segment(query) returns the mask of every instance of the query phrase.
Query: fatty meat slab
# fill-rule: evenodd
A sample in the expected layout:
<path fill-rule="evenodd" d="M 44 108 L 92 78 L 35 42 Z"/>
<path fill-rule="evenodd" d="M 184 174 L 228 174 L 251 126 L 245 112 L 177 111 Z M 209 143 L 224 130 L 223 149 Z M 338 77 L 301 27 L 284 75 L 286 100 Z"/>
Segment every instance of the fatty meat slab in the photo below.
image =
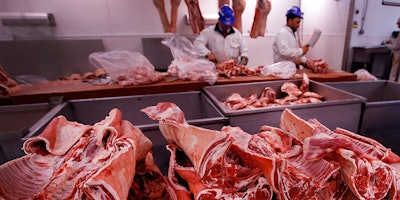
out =
<path fill-rule="evenodd" d="M 232 136 L 222 131 L 211 130 L 193 126 L 188 124 L 184 117 L 184 113 L 175 104 L 168 102 L 164 102 L 153 106 L 142 109 L 150 118 L 160 121 L 160 130 L 169 143 L 169 148 L 172 154 L 169 169 L 168 178 L 176 192 L 188 199 L 233 199 L 237 198 L 250 199 L 272 199 L 272 191 L 262 174 L 261 170 L 257 168 L 249 167 L 239 155 L 241 150 L 240 148 L 234 148 Z M 184 180 L 185 184 L 180 184 L 177 180 L 177 176 Z M 189 188 L 182 186 L 187 184 Z"/>
<path fill-rule="evenodd" d="M 307 121 L 303 120 L 296 116 L 290 110 L 285 110 L 282 115 L 281 126 L 284 130 L 300 140 L 303 144 L 303 149 L 306 156 L 305 160 L 313 160 L 326 159 L 340 164 L 340 170 L 344 180 L 356 199 L 381 199 L 385 198 L 392 199 L 399 199 L 398 186 L 399 169 L 400 157 L 373 139 L 362 136 L 340 128 L 332 131 L 327 128 L 314 119 Z"/>
<path fill-rule="evenodd" d="M 160 121 L 160 129 L 164 136 L 170 143 L 169 148 L 172 154 L 168 176 L 171 183 L 178 193 L 184 193 L 187 199 L 193 194 L 194 199 L 210 198 L 229 199 L 236 197 L 243 199 L 264 199 L 271 189 L 279 199 L 317 199 L 318 195 L 324 198 L 328 185 L 331 189 L 336 182 L 331 181 L 338 179 L 342 185 L 335 187 L 335 191 L 345 191 L 346 187 L 342 190 L 343 183 L 338 175 L 339 165 L 323 160 L 309 162 L 303 158 L 302 150 L 300 145 L 292 145 L 293 139 L 277 128 L 265 127 L 263 131 L 255 135 L 250 135 L 238 127 L 227 126 L 218 131 L 201 128 L 189 125 L 184 119 L 184 114 L 174 103 L 164 102 L 141 110 L 152 118 Z M 178 184 L 176 176 L 185 179 L 185 184 Z M 256 196 L 248 194 L 263 194 L 263 196 Z M 257 190 L 253 193 L 254 187 L 255 182 Z M 189 184 L 189 188 L 182 186 Z M 255 169 L 260 171 L 258 174 Z"/>
<path fill-rule="evenodd" d="M 24 144 L 24 149 L 27 155 L 4 164 L 0 168 L 0 199 L 127 199 L 134 182 L 135 171 L 141 171 L 140 169 L 136 170 L 136 164 L 148 159 L 152 143 L 140 130 L 127 121 L 122 119 L 122 113 L 117 109 L 113 109 L 105 119 L 91 126 L 67 121 L 64 116 L 59 116 L 53 119 L 41 134 L 37 137 L 28 139 Z"/>
<path fill-rule="evenodd" d="M 252 135 L 246 133 L 238 127 L 224 126 L 220 131 L 216 131 L 194 127 L 185 122 L 183 112 L 172 103 L 165 102 L 142 110 L 151 117 L 160 121 L 160 129 L 170 143 L 169 148 L 172 154 L 168 177 L 169 181 L 177 193 L 185 194 L 186 199 L 194 199 L 211 198 L 232 199 L 233 195 L 225 197 L 223 191 L 227 191 L 224 184 L 209 185 L 211 179 L 204 172 L 211 171 L 217 172 L 215 165 L 203 164 L 204 160 L 221 162 L 222 166 L 218 170 L 230 171 L 221 159 L 221 153 L 206 153 L 219 151 L 224 152 L 227 146 L 221 145 L 219 150 L 214 150 L 211 146 L 218 146 L 216 140 L 219 134 L 232 140 L 228 155 L 238 158 L 233 160 L 241 165 L 253 169 L 260 169 L 262 174 L 259 179 L 257 185 L 266 181 L 274 193 L 273 198 L 282 199 L 399 199 L 399 176 L 398 169 L 399 157 L 383 146 L 372 139 L 361 136 L 339 128 L 334 131 L 331 131 L 314 119 L 306 121 L 295 115 L 291 110 L 287 109 L 283 112 L 281 119 L 281 129 L 264 125 L 258 134 Z M 323 132 L 335 140 L 332 140 L 328 137 L 314 144 L 311 140 L 318 140 Z M 226 173 L 219 176 L 219 181 L 226 183 L 227 178 Z M 249 199 L 243 193 L 239 193 L 240 199 Z M 250 186 L 244 190 L 234 190 L 249 192 Z M 312 153 L 318 154 L 316 158 Z M 264 184 L 262 188 L 268 188 Z M 195 156 L 197 160 L 192 161 Z"/>
<path fill-rule="evenodd" d="M 245 153 L 239 155 L 245 158 L 245 163 L 251 166 L 262 170 L 265 177 L 275 193 L 278 199 L 317 199 L 319 195 L 323 200 L 328 196 L 323 196 L 322 191 L 326 190 L 328 184 L 332 185 L 328 180 L 332 181 L 337 179 L 336 175 L 339 168 L 337 164 L 328 162 L 322 159 L 317 161 L 308 161 L 303 158 L 301 147 L 295 139 L 284 133 L 281 129 L 267 126 L 262 127 L 260 133 L 253 135 L 248 134 L 238 127 L 223 127 L 222 131 L 229 130 L 230 135 L 234 136 L 235 140 L 234 143 L 236 148 L 241 148 Z M 335 191 L 342 191 L 343 188 L 340 184 Z"/>

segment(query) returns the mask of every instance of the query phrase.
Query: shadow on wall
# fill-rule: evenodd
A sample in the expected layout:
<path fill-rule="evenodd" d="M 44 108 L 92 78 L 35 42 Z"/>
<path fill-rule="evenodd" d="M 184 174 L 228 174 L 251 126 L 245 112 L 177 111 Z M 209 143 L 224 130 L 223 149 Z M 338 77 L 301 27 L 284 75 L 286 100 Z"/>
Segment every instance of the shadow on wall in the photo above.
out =
<path fill-rule="evenodd" d="M 103 43 L 101 39 L 92 39 L 88 40 L 29 40 L 7 41 L 0 41 L 0 65 L 13 77 L 21 75 L 30 75 L 32 74 L 44 77 L 49 80 L 56 80 L 62 77 L 68 76 L 74 73 L 82 74 L 89 71 L 94 71 L 96 68 L 89 63 L 88 57 L 91 53 L 96 52 L 104 51 Z"/>

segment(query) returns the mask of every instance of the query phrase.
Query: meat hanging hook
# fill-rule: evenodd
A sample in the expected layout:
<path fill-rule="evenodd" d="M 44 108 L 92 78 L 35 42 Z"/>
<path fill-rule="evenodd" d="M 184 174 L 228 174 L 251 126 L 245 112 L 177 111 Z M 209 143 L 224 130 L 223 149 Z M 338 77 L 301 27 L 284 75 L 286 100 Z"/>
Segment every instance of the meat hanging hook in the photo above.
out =
<path fill-rule="evenodd" d="M 364 1 L 364 5 L 361 21 L 361 25 L 360 29 L 358 33 L 360 35 L 364 34 L 364 30 L 363 27 L 364 29 L 364 24 L 367 10 L 368 2 L 368 0 L 366 0 Z"/>

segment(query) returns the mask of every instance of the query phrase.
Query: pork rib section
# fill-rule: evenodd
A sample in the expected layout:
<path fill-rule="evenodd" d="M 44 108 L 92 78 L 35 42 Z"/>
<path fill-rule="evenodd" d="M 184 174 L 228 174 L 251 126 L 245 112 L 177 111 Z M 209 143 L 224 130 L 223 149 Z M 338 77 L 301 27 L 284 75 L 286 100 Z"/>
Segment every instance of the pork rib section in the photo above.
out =
<path fill-rule="evenodd" d="M 281 127 L 300 141 L 303 145 L 304 157 L 308 162 L 322 159 L 326 159 L 330 161 L 339 163 L 340 167 L 340 171 L 344 181 L 351 191 L 353 195 L 358 199 L 384 199 L 389 193 L 396 197 L 398 188 L 396 182 L 397 170 L 391 166 L 399 164 L 399 156 L 398 156 L 373 139 L 358 135 L 349 131 L 339 128 L 333 131 L 324 126 L 315 119 L 311 119 L 307 121 L 303 120 L 296 116 L 289 110 L 285 110 L 282 115 L 281 123 Z"/>
<path fill-rule="evenodd" d="M 53 119 L 41 134 L 37 137 L 29 139 L 24 143 L 24 150 L 29 154 L 0 166 L 0 197 L 7 199 L 122 199 L 127 199 L 134 177 L 136 162 L 144 159 L 147 153 L 141 153 L 150 151 L 152 144 L 150 140 L 144 136 L 142 132 L 128 121 L 122 119 L 122 112 L 114 108 L 105 119 L 91 126 L 80 124 L 76 122 L 69 122 L 62 116 Z"/>
<path fill-rule="evenodd" d="M 184 193 L 192 193 L 195 199 L 231 199 L 247 197 L 254 197 L 254 199 L 272 199 L 272 191 L 266 179 L 262 177 L 262 173 L 260 169 L 248 166 L 244 160 L 240 155 L 241 148 L 234 148 L 233 143 L 234 139 L 229 133 L 222 131 L 211 130 L 190 125 L 184 120 L 182 120 L 183 112 L 174 112 L 179 109 L 175 104 L 168 102 L 161 102 L 156 105 L 141 109 L 151 118 L 159 121 L 159 127 L 165 138 L 169 141 L 175 160 L 170 161 L 170 168 L 172 163 L 173 168 L 169 170 L 168 179 L 172 181 L 177 189 Z M 175 181 L 176 174 L 185 180 L 189 187 L 185 189 Z M 183 152 L 187 162 L 182 162 L 183 159 L 177 156 L 176 150 Z"/>

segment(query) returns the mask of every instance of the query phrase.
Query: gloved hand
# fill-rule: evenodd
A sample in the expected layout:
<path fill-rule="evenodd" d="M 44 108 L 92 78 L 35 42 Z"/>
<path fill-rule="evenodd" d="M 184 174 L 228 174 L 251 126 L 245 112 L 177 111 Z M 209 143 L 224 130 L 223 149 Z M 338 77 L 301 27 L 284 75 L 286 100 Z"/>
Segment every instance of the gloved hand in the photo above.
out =
<path fill-rule="evenodd" d="M 248 60 L 248 57 L 244 56 L 242 56 L 240 60 L 239 65 L 244 66 L 246 66 L 248 62 L 249 58 Z"/>
<path fill-rule="evenodd" d="M 211 53 L 210 53 L 205 56 L 205 57 L 209 60 L 216 63 L 217 61 L 216 57 L 214 57 L 216 56 Z"/>

